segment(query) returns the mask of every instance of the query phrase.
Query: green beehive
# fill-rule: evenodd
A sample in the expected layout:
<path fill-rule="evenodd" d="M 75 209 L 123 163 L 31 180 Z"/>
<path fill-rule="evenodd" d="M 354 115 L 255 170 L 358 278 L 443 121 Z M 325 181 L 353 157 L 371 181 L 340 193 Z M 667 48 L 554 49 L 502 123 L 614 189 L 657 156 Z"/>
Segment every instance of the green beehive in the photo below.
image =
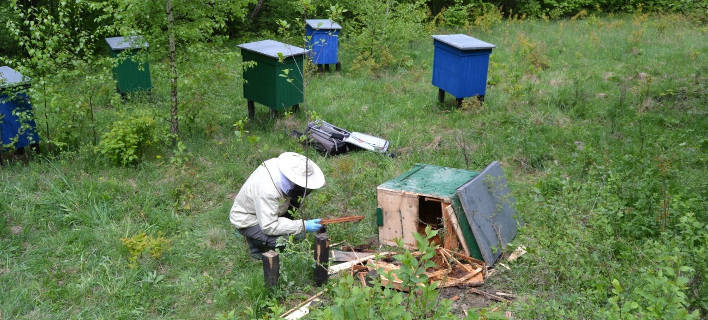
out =
<path fill-rule="evenodd" d="M 307 52 L 305 49 L 272 40 L 264 40 L 240 45 L 243 62 L 254 61 L 256 65 L 245 70 L 243 76 L 245 81 L 243 88 L 244 96 L 248 101 L 249 117 L 253 118 L 255 111 L 254 102 L 267 106 L 274 112 L 282 110 L 292 106 L 296 110 L 304 100 L 303 81 L 302 77 L 304 57 Z"/>
<path fill-rule="evenodd" d="M 153 87 L 151 81 L 150 76 L 149 65 L 147 61 L 140 62 L 135 56 L 140 50 L 148 48 L 148 44 L 139 36 L 132 36 L 126 41 L 126 37 L 113 37 L 105 39 L 110 49 L 110 54 L 112 58 L 117 58 L 122 54 L 126 55 L 125 59 L 121 59 L 118 64 L 113 69 L 113 77 L 117 84 L 117 91 L 121 94 L 138 91 L 149 90 Z"/>
<path fill-rule="evenodd" d="M 377 187 L 377 223 L 379 227 L 379 241 L 383 244 L 397 246 L 396 240 L 400 239 L 405 247 L 415 249 L 417 245 L 413 232 L 424 234 L 426 227 L 442 231 L 432 239 L 437 244 L 447 249 L 460 251 L 474 258 L 482 260 L 488 265 L 493 265 L 501 254 L 501 249 L 516 236 L 517 223 L 522 223 L 516 216 L 514 202 L 499 163 L 495 161 L 480 172 L 422 164 L 417 164 L 409 171 L 395 178 L 385 182 Z"/>

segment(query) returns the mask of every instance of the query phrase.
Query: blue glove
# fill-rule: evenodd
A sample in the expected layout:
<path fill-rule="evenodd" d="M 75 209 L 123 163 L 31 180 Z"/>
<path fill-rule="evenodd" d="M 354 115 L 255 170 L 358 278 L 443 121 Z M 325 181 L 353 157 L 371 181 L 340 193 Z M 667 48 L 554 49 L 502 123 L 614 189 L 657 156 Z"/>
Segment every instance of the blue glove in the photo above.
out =
<path fill-rule="evenodd" d="M 312 219 L 310 220 L 306 220 L 305 223 L 305 230 L 309 232 L 316 232 L 320 230 L 322 226 L 319 222 L 322 220 L 320 219 Z"/>

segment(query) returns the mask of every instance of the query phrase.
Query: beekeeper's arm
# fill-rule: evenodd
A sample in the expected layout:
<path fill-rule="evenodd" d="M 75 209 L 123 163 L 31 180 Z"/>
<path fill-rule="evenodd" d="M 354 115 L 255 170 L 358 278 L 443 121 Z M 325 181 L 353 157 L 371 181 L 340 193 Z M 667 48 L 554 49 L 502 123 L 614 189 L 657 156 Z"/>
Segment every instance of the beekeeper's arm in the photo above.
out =
<path fill-rule="evenodd" d="M 254 202 L 255 210 L 259 225 L 266 235 L 275 236 L 293 234 L 297 234 L 303 232 L 305 227 L 303 220 L 293 220 L 279 216 L 285 213 L 288 207 L 287 199 L 283 198 L 276 194 L 263 194 L 258 196 Z"/>

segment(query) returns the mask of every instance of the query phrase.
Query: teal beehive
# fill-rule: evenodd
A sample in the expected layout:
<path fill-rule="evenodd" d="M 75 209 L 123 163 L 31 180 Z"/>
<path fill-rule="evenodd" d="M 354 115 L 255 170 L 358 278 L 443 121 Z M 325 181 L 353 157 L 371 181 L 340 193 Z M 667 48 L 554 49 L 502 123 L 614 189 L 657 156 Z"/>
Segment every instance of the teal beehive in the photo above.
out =
<path fill-rule="evenodd" d="M 122 37 L 116 37 L 106 38 L 105 40 L 110 49 L 110 56 L 113 58 L 123 57 L 113 69 L 113 77 L 116 82 L 118 93 L 122 94 L 132 92 L 149 90 L 153 87 L 151 81 L 148 61 L 142 61 L 136 57 L 139 51 L 148 49 L 148 43 L 143 40 L 141 36 L 132 36 L 128 38 Z"/>
<path fill-rule="evenodd" d="M 379 228 L 379 241 L 383 244 L 396 246 L 399 238 L 405 247 L 415 249 L 417 245 L 413 232 L 424 234 L 426 227 L 445 231 L 432 239 L 439 245 L 450 250 L 459 250 L 474 258 L 482 260 L 488 265 L 492 266 L 501 254 L 501 249 L 516 236 L 517 224 L 522 222 L 516 215 L 514 202 L 499 163 L 495 161 L 480 172 L 423 164 L 417 164 L 410 170 L 395 178 L 385 182 L 377 187 L 377 221 Z"/>
<path fill-rule="evenodd" d="M 274 113 L 292 106 L 296 111 L 304 99 L 303 72 L 304 57 L 308 50 L 273 40 L 264 40 L 237 45 L 241 50 L 243 62 L 255 62 L 255 66 L 247 68 L 243 75 L 244 80 L 243 89 L 244 98 L 248 99 L 248 112 L 250 119 L 255 116 L 255 102 L 269 107 Z"/>

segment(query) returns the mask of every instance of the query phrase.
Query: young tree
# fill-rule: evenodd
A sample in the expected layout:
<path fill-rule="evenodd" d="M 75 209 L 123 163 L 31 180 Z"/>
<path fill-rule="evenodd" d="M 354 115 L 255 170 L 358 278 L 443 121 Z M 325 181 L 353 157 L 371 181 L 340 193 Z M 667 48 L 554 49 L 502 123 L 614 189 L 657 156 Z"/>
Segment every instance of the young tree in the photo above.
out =
<path fill-rule="evenodd" d="M 9 3 L 9 11 L 18 19 L 9 19 L 6 26 L 9 34 L 23 51 L 21 56 L 15 59 L 8 58 L 0 59 L 5 64 L 13 66 L 23 74 L 34 79 L 30 93 L 34 100 L 44 102 L 40 112 L 44 114 L 44 138 L 51 150 L 52 146 L 66 147 L 68 141 L 74 140 L 82 135 L 78 130 L 83 127 L 83 122 L 87 121 L 88 110 L 83 110 L 81 101 L 74 101 L 72 106 L 48 105 L 63 100 L 62 92 L 63 78 L 83 75 L 85 71 L 94 61 L 94 51 L 95 33 L 87 27 L 83 17 L 93 15 L 92 9 L 83 1 L 50 1 L 33 3 L 28 1 L 12 0 Z M 54 123 L 54 130 L 50 129 L 50 123 Z"/>
<path fill-rule="evenodd" d="M 161 56 L 168 56 L 170 61 L 171 105 L 170 109 L 171 129 L 175 142 L 179 134 L 178 61 L 184 61 L 182 54 L 200 54 L 200 50 L 208 43 L 219 43 L 225 39 L 227 22 L 235 19 L 244 20 L 247 15 L 247 5 L 256 0 L 159 0 L 152 1 L 136 0 L 107 0 L 93 4 L 101 7 L 105 13 L 98 19 L 109 26 L 112 31 L 126 36 L 139 34 L 149 42 L 154 54 Z"/>

